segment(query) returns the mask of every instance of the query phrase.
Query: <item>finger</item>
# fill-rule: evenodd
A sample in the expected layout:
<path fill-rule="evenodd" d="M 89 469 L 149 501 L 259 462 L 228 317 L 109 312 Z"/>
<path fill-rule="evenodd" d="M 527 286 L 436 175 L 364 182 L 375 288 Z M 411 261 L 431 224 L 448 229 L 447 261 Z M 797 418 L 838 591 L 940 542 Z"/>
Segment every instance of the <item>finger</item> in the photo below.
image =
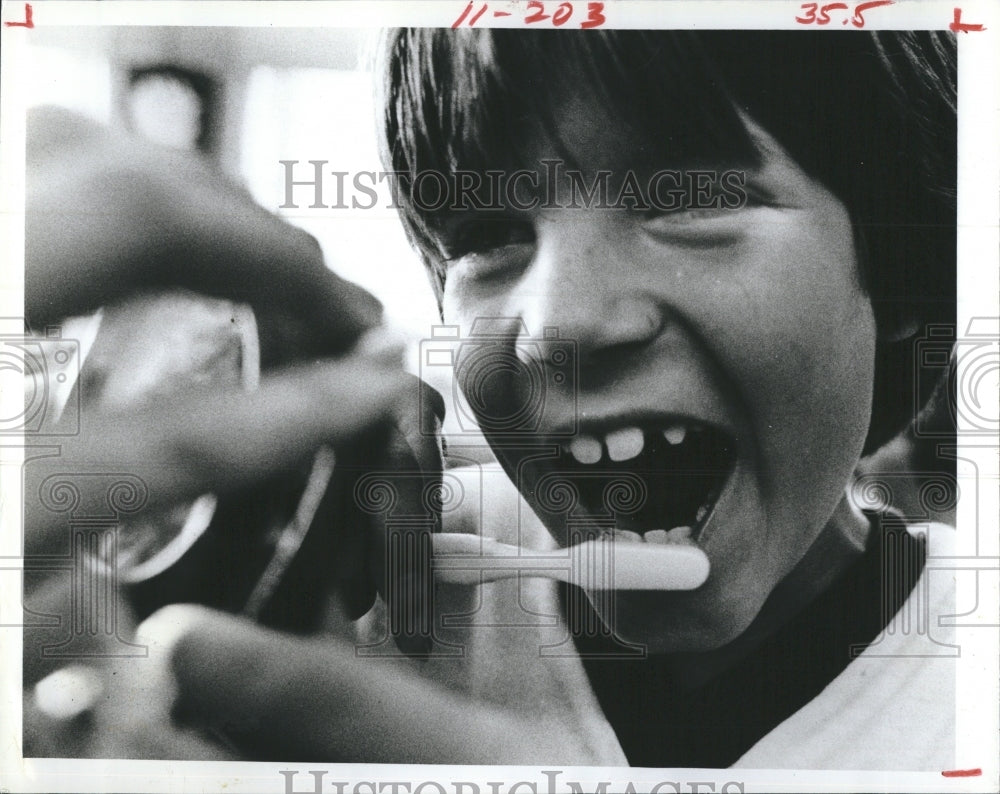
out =
<path fill-rule="evenodd" d="M 543 726 L 482 703 L 474 703 L 421 679 L 406 660 L 383 660 L 378 666 L 356 656 L 352 645 L 331 640 L 308 640 L 268 631 L 246 621 L 207 612 L 180 631 L 172 652 L 172 668 L 178 684 L 180 710 L 192 721 L 225 731 L 250 758 L 388 763 L 531 763 L 566 754 L 557 725 Z"/>
<path fill-rule="evenodd" d="M 444 412 L 443 403 L 438 392 L 415 377 L 412 382 L 413 397 L 398 405 L 388 450 L 389 469 L 400 472 L 400 496 L 406 511 L 422 519 L 407 526 L 384 528 L 381 534 L 387 545 L 382 552 L 386 571 L 384 585 L 392 634 L 401 650 L 410 655 L 419 656 L 429 652 L 432 644 L 433 609 L 433 584 L 431 570 L 431 534 L 440 532 L 441 521 L 439 501 L 443 463 L 440 441 L 440 427 Z"/>
<path fill-rule="evenodd" d="M 169 668 L 164 631 L 147 636 L 140 629 L 137 635 L 131 612 L 112 579 L 95 579 L 89 591 L 109 594 L 111 601 L 87 604 L 91 612 L 85 617 L 79 610 L 87 608 L 74 597 L 74 583 L 67 577 L 52 577 L 24 598 L 33 612 L 58 617 L 53 626 L 25 626 L 24 636 L 24 730 L 25 748 L 38 755 L 99 758 L 149 758 L 218 759 L 229 757 L 222 749 L 190 731 L 181 730 L 172 723 L 171 710 L 176 698 L 176 686 Z M 68 654 L 66 628 L 85 620 L 88 630 L 72 634 L 72 654 Z M 113 633 L 94 628 L 99 624 L 101 628 L 114 627 Z"/>
<path fill-rule="evenodd" d="M 440 518 L 435 509 L 431 492 L 440 478 L 440 468 L 421 469 L 399 426 L 392 428 L 387 457 L 379 469 L 379 474 L 393 491 L 396 501 L 390 515 L 377 516 L 373 526 L 372 543 L 372 558 L 386 603 L 390 633 L 401 650 L 411 655 L 421 655 L 431 651 L 432 597 L 430 570 L 430 536 L 440 528 Z"/>
<path fill-rule="evenodd" d="M 344 514 L 357 514 L 361 520 L 352 525 L 364 531 L 368 563 L 364 573 L 376 584 L 386 603 L 388 628 L 400 649 L 412 656 L 426 655 L 430 651 L 432 635 L 433 593 L 430 569 L 430 536 L 440 529 L 440 516 L 436 500 L 442 465 L 437 433 L 438 427 L 436 393 L 414 376 L 411 380 L 411 394 L 399 403 L 382 443 L 370 447 L 378 452 L 360 461 L 357 470 L 362 477 L 354 477 L 355 485 L 341 509 Z"/>
<path fill-rule="evenodd" d="M 316 352 L 340 353 L 351 347 L 362 333 L 380 323 L 383 309 L 377 299 L 359 286 L 341 278 L 326 267 L 321 250 L 315 238 L 261 208 L 228 186 L 208 179 L 194 185 L 174 185 L 176 212 L 162 216 L 163 235 L 175 243 L 161 250 L 164 256 L 152 278 L 178 280 L 190 289 L 250 303 L 262 318 L 276 310 L 290 314 L 317 341 Z"/>
<path fill-rule="evenodd" d="M 335 585 L 349 619 L 358 619 L 370 609 L 375 600 L 377 579 L 371 575 L 372 542 L 371 525 L 374 517 L 361 510 L 356 497 L 356 490 L 361 479 L 371 472 L 379 457 L 375 451 L 384 449 L 388 428 L 381 427 L 367 433 L 362 442 L 344 450 L 338 461 L 333 486 L 330 491 L 329 513 L 337 572 Z"/>
<path fill-rule="evenodd" d="M 398 403 L 390 426 L 368 431 L 362 439 L 339 453 L 334 480 L 324 502 L 323 518 L 333 538 L 334 582 L 349 617 L 358 618 L 371 608 L 375 587 L 387 599 L 390 631 L 402 649 L 413 656 L 430 652 L 431 596 L 429 537 L 439 523 L 431 493 L 438 481 L 442 465 L 437 442 L 437 394 L 412 377 L 412 392 Z M 392 343 L 384 347 L 367 337 L 366 348 L 371 355 L 388 355 L 391 362 Z M 392 496 L 383 511 L 378 494 L 385 488 Z M 422 422 L 416 418 L 422 410 L 428 415 Z"/>
<path fill-rule="evenodd" d="M 208 742 L 194 731 L 175 724 L 173 713 L 177 698 L 177 685 L 171 669 L 171 653 L 179 631 L 210 611 L 194 605 L 179 605 L 170 610 L 163 610 L 137 627 L 134 638 L 135 645 L 145 648 L 146 656 L 111 660 L 106 678 L 106 696 L 104 702 L 94 711 L 92 756 L 102 758 L 175 758 L 189 760 L 220 760 L 233 757 L 216 744 Z"/>
<path fill-rule="evenodd" d="M 28 569 L 23 596 L 26 624 L 22 634 L 23 685 L 29 688 L 67 663 L 68 659 L 96 659 L 109 657 L 121 651 L 120 637 L 128 637 L 135 625 L 131 610 L 119 591 L 115 589 L 116 583 L 100 574 L 82 574 L 90 579 L 83 585 L 78 573 L 73 577 L 66 569 L 53 571 L 32 570 Z M 108 600 L 82 603 L 73 586 L 87 587 L 91 593 L 108 593 Z M 63 655 L 70 630 L 82 625 L 86 626 L 86 631 L 73 631 L 70 637 L 75 658 Z M 91 631 L 96 623 L 102 625 L 113 618 L 116 633 L 110 635 L 103 631 Z"/>
<path fill-rule="evenodd" d="M 380 434 L 370 429 L 348 446 L 336 451 L 332 477 L 324 485 L 318 507 L 299 543 L 282 567 L 276 555 L 261 583 L 274 582 L 271 593 L 264 592 L 264 599 L 252 596 L 242 614 L 257 618 L 263 625 L 301 632 L 312 632 L 329 625 L 330 613 L 321 614 L 316 607 L 328 605 L 331 594 L 336 598 L 335 612 L 353 620 L 366 613 L 374 603 L 376 591 L 366 566 L 366 534 L 359 525 L 367 516 L 360 516 L 350 497 L 360 470 L 353 462 L 357 457 L 357 449 L 379 441 L 374 437 Z M 278 547 L 292 548 L 279 540 Z M 261 591 L 257 586 L 255 596 Z"/>
<path fill-rule="evenodd" d="M 64 516 L 45 508 L 44 479 L 56 474 L 73 483 L 73 475 L 123 471 L 140 478 L 146 489 L 146 509 L 183 501 L 207 492 L 222 493 L 258 482 L 270 473 L 287 469 L 308 457 L 324 442 L 336 447 L 349 442 L 369 426 L 388 420 L 407 385 L 406 376 L 398 370 L 352 356 L 345 360 L 296 367 L 264 379 L 256 392 L 207 390 L 190 392 L 163 405 L 153 405 L 127 413 L 92 413 L 84 416 L 81 436 L 66 439 L 59 457 L 39 459 L 26 467 L 26 536 L 29 543 L 44 545 L 44 539 L 65 526 Z M 106 508 L 103 493 L 80 493 L 79 511 L 102 515 Z"/>
<path fill-rule="evenodd" d="M 26 311 L 31 322 L 40 325 L 93 309 L 144 288 L 177 286 L 250 303 L 262 315 L 281 310 L 314 329 L 319 351 L 345 351 L 363 331 L 380 322 L 381 306 L 371 294 L 333 274 L 325 265 L 320 247 L 312 237 L 255 204 L 245 190 L 191 154 L 161 148 L 99 126 L 64 111 L 47 109 L 29 114 L 26 213 Z"/>

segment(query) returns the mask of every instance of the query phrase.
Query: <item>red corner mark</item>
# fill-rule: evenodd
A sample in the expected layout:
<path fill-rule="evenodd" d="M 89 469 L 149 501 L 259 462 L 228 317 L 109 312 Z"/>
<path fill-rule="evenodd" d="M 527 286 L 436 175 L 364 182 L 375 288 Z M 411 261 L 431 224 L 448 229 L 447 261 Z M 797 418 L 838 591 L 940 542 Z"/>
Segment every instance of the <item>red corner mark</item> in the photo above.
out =
<path fill-rule="evenodd" d="M 973 32 L 986 30 L 982 24 L 962 23 L 961 19 L 962 9 L 957 7 L 953 9 L 953 20 L 948 29 L 953 32 Z"/>
<path fill-rule="evenodd" d="M 34 28 L 33 19 L 33 12 L 31 4 L 25 2 L 25 18 L 23 22 L 5 21 L 4 24 L 7 27 L 22 27 L 30 29 Z"/>
<path fill-rule="evenodd" d="M 981 768 L 976 768 L 972 769 L 966 769 L 942 771 L 942 776 L 950 778 L 957 777 L 972 777 L 981 776 L 982 772 Z"/>

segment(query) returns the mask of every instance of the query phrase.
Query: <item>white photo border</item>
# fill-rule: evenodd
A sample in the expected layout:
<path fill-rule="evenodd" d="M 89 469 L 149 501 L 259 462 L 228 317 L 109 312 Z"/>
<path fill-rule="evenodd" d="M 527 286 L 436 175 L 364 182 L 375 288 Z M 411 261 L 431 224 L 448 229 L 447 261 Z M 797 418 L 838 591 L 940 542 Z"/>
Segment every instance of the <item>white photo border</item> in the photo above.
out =
<path fill-rule="evenodd" d="M 293 791 L 313 791 L 313 771 L 321 772 L 322 791 L 392 791 L 378 783 L 410 780 L 412 791 L 439 791 L 424 781 L 440 781 L 450 793 L 458 780 L 492 791 L 490 781 L 508 781 L 497 793 L 512 791 L 513 781 L 534 781 L 538 791 L 548 791 L 555 768 L 485 767 L 35 759 L 21 758 L 21 681 L 20 630 L 6 621 L 20 609 L 20 471 L 24 449 L 5 442 L 0 450 L 3 485 L 0 512 L 0 791 L 286 792 L 287 772 L 294 772 Z M 958 527 L 980 520 L 977 537 L 958 532 L 965 556 L 979 558 L 979 627 L 956 627 L 963 654 L 958 661 L 957 768 L 981 773 L 946 777 L 936 773 L 799 770 L 664 770 L 575 768 L 560 770 L 559 781 L 575 781 L 582 791 L 594 791 L 602 781 L 612 781 L 607 790 L 619 791 L 631 781 L 634 790 L 691 791 L 996 791 L 998 784 L 998 726 L 1000 630 L 994 622 L 998 609 L 998 545 L 997 437 L 968 438 L 959 433 L 960 456 L 978 466 L 978 484 L 975 468 L 959 465 L 959 484 L 980 495 L 978 504 L 959 503 Z M 983 31 L 959 33 L 958 331 L 986 318 L 988 332 L 996 333 L 1000 324 L 998 252 L 1000 248 L 1000 151 L 1000 6 L 985 0 L 903 0 L 868 13 L 867 29 L 947 29 L 960 8 L 962 22 L 983 24 Z M 183 2 L 179 0 L 144 2 L 42 0 L 31 4 L 33 26 L 171 25 L 375 28 L 390 25 L 448 27 L 459 17 L 468 0 L 421 2 Z M 24 183 L 24 115 L 28 102 L 21 75 L 32 30 L 25 26 L 25 2 L 3 2 L 0 150 L 1 232 L 4 257 L 0 280 L 0 318 L 23 317 Z M 755 0 L 751 2 L 624 2 L 606 2 L 607 27 L 647 28 L 807 29 L 795 21 L 804 3 Z M 524 2 L 492 3 L 523 12 L 481 24 L 523 25 Z M 3 417 L 15 414 L 21 392 L 3 389 Z M 334 781 L 348 781 L 340 790 Z"/>

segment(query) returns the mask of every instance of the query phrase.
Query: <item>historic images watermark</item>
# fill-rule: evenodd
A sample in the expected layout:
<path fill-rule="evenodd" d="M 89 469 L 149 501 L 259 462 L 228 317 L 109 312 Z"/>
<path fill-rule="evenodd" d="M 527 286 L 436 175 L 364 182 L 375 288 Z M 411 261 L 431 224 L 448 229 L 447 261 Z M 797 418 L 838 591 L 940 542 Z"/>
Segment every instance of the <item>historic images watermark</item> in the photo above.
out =
<path fill-rule="evenodd" d="M 566 770 L 540 770 L 538 779 L 509 782 L 502 781 L 486 782 L 485 786 L 470 780 L 405 780 L 387 781 L 330 779 L 326 770 L 280 770 L 279 774 L 284 778 L 284 794 L 324 794 L 329 791 L 338 794 L 565 794 L 609 794 L 614 791 L 623 794 L 639 794 L 644 791 L 653 794 L 743 794 L 745 787 L 743 781 L 686 780 L 681 778 L 656 780 L 626 780 L 620 781 L 571 779 L 566 777 Z"/>
<path fill-rule="evenodd" d="M 460 455 L 464 435 L 475 445 L 474 431 L 485 426 L 491 435 L 516 446 L 551 447 L 554 438 L 535 435 L 540 424 L 544 426 L 550 392 L 575 395 L 577 376 L 575 343 L 552 328 L 531 339 L 521 327 L 513 340 L 503 318 L 486 318 L 465 333 L 456 326 L 438 326 L 421 344 L 421 374 L 440 368 L 463 367 L 463 383 L 484 386 L 482 391 L 456 389 L 445 396 L 449 411 L 458 417 Z M 54 634 L 44 647 L 44 655 L 85 659 L 96 655 L 88 639 L 98 626 L 107 641 L 97 655 L 143 655 L 143 650 L 120 635 L 115 599 L 95 597 L 113 591 L 118 575 L 116 557 L 121 524 L 145 505 L 145 484 L 132 473 L 67 473 L 46 478 L 37 491 L 25 494 L 57 523 L 63 521 L 70 541 L 60 559 L 29 560 L 9 570 L 20 575 L 57 571 L 78 577 L 80 596 L 67 604 L 69 612 L 40 619 Z M 955 438 L 991 444 L 997 420 L 996 407 L 985 394 L 998 366 L 997 318 L 977 318 L 960 334 L 956 328 L 932 328 L 914 344 L 918 379 L 929 369 L 951 368 L 954 387 L 941 406 L 958 428 L 945 433 L 922 414 L 914 418 L 913 435 L 934 443 L 939 455 L 956 455 Z M 79 395 L 72 387 L 79 364 L 78 343 L 53 327 L 41 335 L 6 333 L 0 355 L 25 388 L 24 412 L 5 417 L 3 431 L 48 439 L 50 445 L 79 432 Z M 387 535 L 387 579 L 394 582 L 393 571 L 431 566 L 430 536 L 435 515 L 456 510 L 468 496 L 460 478 L 448 470 L 437 484 L 419 480 L 421 513 L 401 510 L 395 493 L 416 476 L 399 472 L 371 471 L 360 480 L 354 497 L 363 513 L 381 518 Z M 904 471 L 872 471 L 859 476 L 850 494 L 861 508 L 877 511 L 899 503 L 901 489 L 915 487 L 920 514 L 907 514 L 912 521 L 931 522 L 937 511 L 954 508 L 960 494 L 954 474 L 908 469 Z M 432 600 L 408 604 L 408 612 L 388 613 L 383 642 L 357 648 L 360 656 L 400 655 L 391 638 L 402 632 L 437 638 L 439 653 L 453 653 L 446 637 L 437 635 L 449 616 L 434 616 Z M 604 513 L 612 526 L 617 512 L 634 509 L 645 496 L 640 483 L 629 490 L 630 476 L 609 470 Z M 935 637 L 940 615 L 905 616 L 897 630 L 925 635 L 927 652 L 936 655 L 955 655 L 958 647 Z M 488 398 L 487 385 L 500 370 L 525 382 L 520 401 L 496 407 Z M 996 570 L 995 557 L 937 558 L 932 551 L 928 567 L 951 570 Z M 105 509 L 98 514 L 80 512 L 80 490 L 90 490 L 97 477 L 107 493 Z M 39 615 L 7 616 L 6 625 L 39 626 Z M 568 516 L 579 506 L 575 498 L 559 506 Z M 557 469 L 540 486 L 562 475 Z M 977 493 L 961 494 L 977 502 Z M 610 629 L 601 625 L 593 630 L 603 633 Z M 420 432 L 435 433 L 430 425 Z M 96 596 L 86 596 L 88 586 Z"/>
<path fill-rule="evenodd" d="M 406 203 L 423 212 L 464 211 L 522 211 L 554 209 L 621 209 L 635 211 L 736 210 L 748 205 L 747 172 L 740 170 L 660 169 L 646 175 L 627 170 L 622 177 L 609 170 L 586 172 L 568 166 L 561 160 L 545 159 L 534 169 L 473 171 L 460 169 L 447 173 L 429 169 L 415 173 L 376 171 L 342 171 L 328 168 L 329 160 L 280 160 L 284 187 L 283 200 L 278 209 L 398 209 L 404 192 Z"/>

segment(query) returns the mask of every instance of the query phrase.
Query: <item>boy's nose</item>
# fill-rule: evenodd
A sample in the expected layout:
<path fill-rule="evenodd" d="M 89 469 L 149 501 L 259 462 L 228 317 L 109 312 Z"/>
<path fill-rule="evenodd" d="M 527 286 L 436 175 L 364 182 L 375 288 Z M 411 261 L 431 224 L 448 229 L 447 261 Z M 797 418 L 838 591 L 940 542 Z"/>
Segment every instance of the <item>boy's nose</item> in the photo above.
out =
<path fill-rule="evenodd" d="M 557 328 L 559 338 L 575 341 L 581 364 L 611 361 L 647 344 L 659 335 L 663 321 L 663 309 L 655 298 L 637 278 L 637 272 L 621 234 L 609 234 L 597 224 L 582 229 L 583 224 L 575 223 L 558 230 L 543 230 L 539 237 L 535 260 L 526 279 L 519 284 L 517 312 L 531 337 L 538 338 L 548 329 Z"/>
<path fill-rule="evenodd" d="M 652 297 L 645 293 L 617 294 L 600 294 L 605 292 L 598 283 L 589 286 L 574 284 L 570 285 L 553 285 L 556 296 L 550 291 L 533 293 L 524 299 L 521 317 L 531 337 L 538 338 L 544 335 L 547 329 L 557 329 L 559 338 L 575 341 L 582 363 L 628 354 L 631 349 L 641 347 L 655 338 L 662 327 L 660 311 Z M 584 296 L 579 295 L 580 285 L 591 293 Z"/>

